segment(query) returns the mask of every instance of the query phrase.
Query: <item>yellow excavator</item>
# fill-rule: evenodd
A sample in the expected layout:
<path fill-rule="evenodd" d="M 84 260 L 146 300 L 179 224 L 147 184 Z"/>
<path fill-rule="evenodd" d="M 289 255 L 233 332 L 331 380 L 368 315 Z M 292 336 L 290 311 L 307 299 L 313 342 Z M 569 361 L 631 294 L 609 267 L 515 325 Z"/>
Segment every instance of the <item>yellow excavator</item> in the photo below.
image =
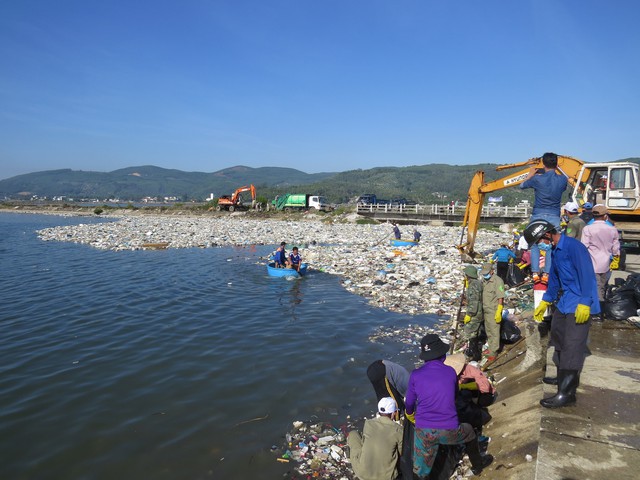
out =
<path fill-rule="evenodd" d="M 629 162 L 586 163 L 576 158 L 558 155 L 558 172 L 566 176 L 572 188 L 571 199 L 581 206 L 587 202 L 606 205 L 611 219 L 620 233 L 621 240 L 625 242 L 640 242 L 640 205 L 639 164 Z M 520 167 L 526 168 L 496 180 L 485 182 L 483 171 L 476 171 L 470 185 L 465 213 L 462 225 L 463 229 L 458 250 L 472 257 L 476 254 L 473 249 L 481 215 L 485 194 L 516 186 L 524 182 L 531 168 L 543 168 L 541 156 L 523 162 L 496 167 L 497 172 Z M 467 234 L 464 242 L 465 228 Z"/>

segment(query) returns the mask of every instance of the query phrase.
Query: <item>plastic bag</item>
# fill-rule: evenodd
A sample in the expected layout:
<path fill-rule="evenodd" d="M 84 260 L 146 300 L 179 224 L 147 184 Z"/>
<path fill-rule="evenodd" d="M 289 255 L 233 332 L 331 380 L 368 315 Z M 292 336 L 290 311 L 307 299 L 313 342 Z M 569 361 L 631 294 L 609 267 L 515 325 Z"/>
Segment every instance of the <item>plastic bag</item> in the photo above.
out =
<path fill-rule="evenodd" d="M 638 299 L 640 299 L 640 276 L 636 275 L 632 275 L 622 284 L 608 285 L 605 291 L 604 314 L 607 319 L 621 321 L 633 316 L 637 315 L 638 305 Z"/>
<path fill-rule="evenodd" d="M 521 332 L 519 328 L 516 324 L 509 320 L 503 319 L 501 323 L 501 342 L 508 344 L 512 344 L 518 341 L 522 337 Z"/>
<path fill-rule="evenodd" d="M 524 282 L 525 278 L 524 274 L 520 268 L 514 263 L 509 263 L 508 269 L 505 282 L 509 288 L 522 284 Z"/>

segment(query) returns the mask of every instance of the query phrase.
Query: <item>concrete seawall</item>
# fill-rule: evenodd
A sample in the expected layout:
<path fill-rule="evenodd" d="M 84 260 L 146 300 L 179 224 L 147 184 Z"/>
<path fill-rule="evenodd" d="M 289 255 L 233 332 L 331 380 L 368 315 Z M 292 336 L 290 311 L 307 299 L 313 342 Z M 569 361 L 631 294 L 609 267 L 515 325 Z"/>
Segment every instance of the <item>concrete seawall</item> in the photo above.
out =
<path fill-rule="evenodd" d="M 538 404 L 539 400 L 556 393 L 556 388 L 541 382 L 544 373 L 555 375 L 555 367 L 551 360 L 552 349 L 546 350 L 547 337 L 526 336 L 526 346 L 512 348 L 487 371 L 498 382 L 499 398 L 489 409 L 493 419 L 484 429 L 492 439 L 488 451 L 495 456 L 494 464 L 481 475 L 486 478 L 496 479 L 541 480 L 563 480 L 636 479 L 640 477 L 640 336 L 640 329 L 630 323 L 607 320 L 601 323 L 593 323 L 590 330 L 590 354 L 586 359 L 578 390 L 576 405 L 557 409 L 545 409 Z M 627 261 L 627 272 L 614 272 L 614 277 L 625 277 L 631 272 L 640 272 L 640 255 L 629 255 Z M 543 355 L 531 365 L 525 365 L 526 349 L 542 349 Z"/>

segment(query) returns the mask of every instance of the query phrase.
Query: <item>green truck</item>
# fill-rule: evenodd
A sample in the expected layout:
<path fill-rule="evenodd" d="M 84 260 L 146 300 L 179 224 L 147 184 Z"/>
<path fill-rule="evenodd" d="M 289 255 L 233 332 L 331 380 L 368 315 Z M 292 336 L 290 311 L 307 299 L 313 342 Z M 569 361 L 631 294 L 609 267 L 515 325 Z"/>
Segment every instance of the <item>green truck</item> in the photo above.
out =
<path fill-rule="evenodd" d="M 324 197 L 318 195 L 308 194 L 285 194 L 277 196 L 272 202 L 272 205 L 278 210 L 292 211 L 298 209 L 303 210 L 307 209 L 311 210 L 328 211 L 334 210 Z"/>

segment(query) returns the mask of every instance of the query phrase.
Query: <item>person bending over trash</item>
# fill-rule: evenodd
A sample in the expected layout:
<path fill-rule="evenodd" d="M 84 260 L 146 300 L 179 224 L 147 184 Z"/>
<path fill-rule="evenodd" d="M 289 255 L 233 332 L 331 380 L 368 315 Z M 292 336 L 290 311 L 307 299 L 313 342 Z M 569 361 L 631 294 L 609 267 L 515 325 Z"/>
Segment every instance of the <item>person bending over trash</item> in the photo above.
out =
<path fill-rule="evenodd" d="M 456 407 L 459 423 L 468 423 L 472 425 L 481 442 L 482 427 L 489 422 L 492 418 L 486 407 L 494 403 L 497 396 L 495 389 L 484 373 L 474 365 L 467 363 L 464 354 L 453 354 L 446 357 L 445 364 L 450 366 L 456 371 L 458 382 L 459 390 L 456 397 Z"/>
<path fill-rule="evenodd" d="M 422 236 L 420 232 L 416 229 L 418 228 L 414 228 L 413 235 L 414 242 L 420 242 L 421 236 Z"/>
<path fill-rule="evenodd" d="M 301 256 L 299 253 L 297 245 L 296 247 L 293 247 L 292 251 L 293 252 L 289 254 L 289 263 L 291 267 L 297 271 L 301 270 L 300 269 L 301 261 Z"/>
<path fill-rule="evenodd" d="M 478 271 L 474 266 L 468 265 L 463 270 L 465 277 L 467 310 L 464 319 L 464 338 L 467 343 L 466 355 L 474 360 L 480 360 L 481 356 L 481 347 L 478 343 L 478 338 L 483 321 L 482 298 L 482 294 L 483 286 L 481 280 L 478 279 Z"/>
<path fill-rule="evenodd" d="M 367 375 L 374 389 L 378 401 L 385 397 L 392 397 L 397 403 L 399 412 L 403 414 L 404 408 L 404 397 L 406 396 L 408 383 L 410 374 L 407 369 L 395 363 L 388 360 L 376 360 L 370 364 L 367 370 Z"/>
<path fill-rule="evenodd" d="M 500 349 L 500 326 L 502 319 L 504 296 L 504 283 L 500 276 L 493 274 L 493 266 L 490 264 L 484 264 L 480 272 L 483 278 L 482 304 L 484 319 L 484 323 L 488 344 L 488 349 L 482 353 L 487 355 L 487 361 L 490 362 L 494 361 Z"/>
<path fill-rule="evenodd" d="M 404 398 L 406 396 L 410 372 L 402 366 L 388 360 L 376 360 L 370 364 L 367 370 L 367 375 L 374 389 L 378 401 L 385 397 L 390 397 L 394 399 L 398 405 L 399 415 L 403 414 L 405 409 Z M 414 431 L 413 424 L 405 418 L 403 425 L 404 429 L 403 434 L 403 443 L 399 465 L 400 472 L 403 478 L 412 479 L 412 448 Z"/>
<path fill-rule="evenodd" d="M 492 455 L 481 455 L 473 426 L 467 423 L 459 423 L 455 402 L 458 382 L 455 370 L 444 363 L 449 346 L 441 340 L 437 334 L 429 334 L 422 337 L 420 359 L 424 360 L 424 365 L 411 373 L 406 400 L 406 415 L 415 422 L 415 432 L 413 458 L 414 473 L 421 477 L 430 475 L 439 445 L 464 445 L 472 465 L 472 471 L 476 476 L 493 461 Z"/>
<path fill-rule="evenodd" d="M 472 392 L 477 399 L 478 406 L 486 407 L 494 403 L 497 397 L 497 393 L 493 385 L 481 369 L 471 364 L 466 362 L 466 357 L 462 354 L 446 355 L 445 364 L 451 366 L 456 372 L 460 389 Z"/>
<path fill-rule="evenodd" d="M 383 397 L 378 403 L 378 417 L 365 420 L 362 436 L 355 430 L 349 432 L 347 439 L 350 460 L 355 474 L 361 480 L 394 480 L 398 478 L 397 464 L 402 450 L 403 428 L 396 422 L 399 416 L 396 402 L 390 397 Z"/>

